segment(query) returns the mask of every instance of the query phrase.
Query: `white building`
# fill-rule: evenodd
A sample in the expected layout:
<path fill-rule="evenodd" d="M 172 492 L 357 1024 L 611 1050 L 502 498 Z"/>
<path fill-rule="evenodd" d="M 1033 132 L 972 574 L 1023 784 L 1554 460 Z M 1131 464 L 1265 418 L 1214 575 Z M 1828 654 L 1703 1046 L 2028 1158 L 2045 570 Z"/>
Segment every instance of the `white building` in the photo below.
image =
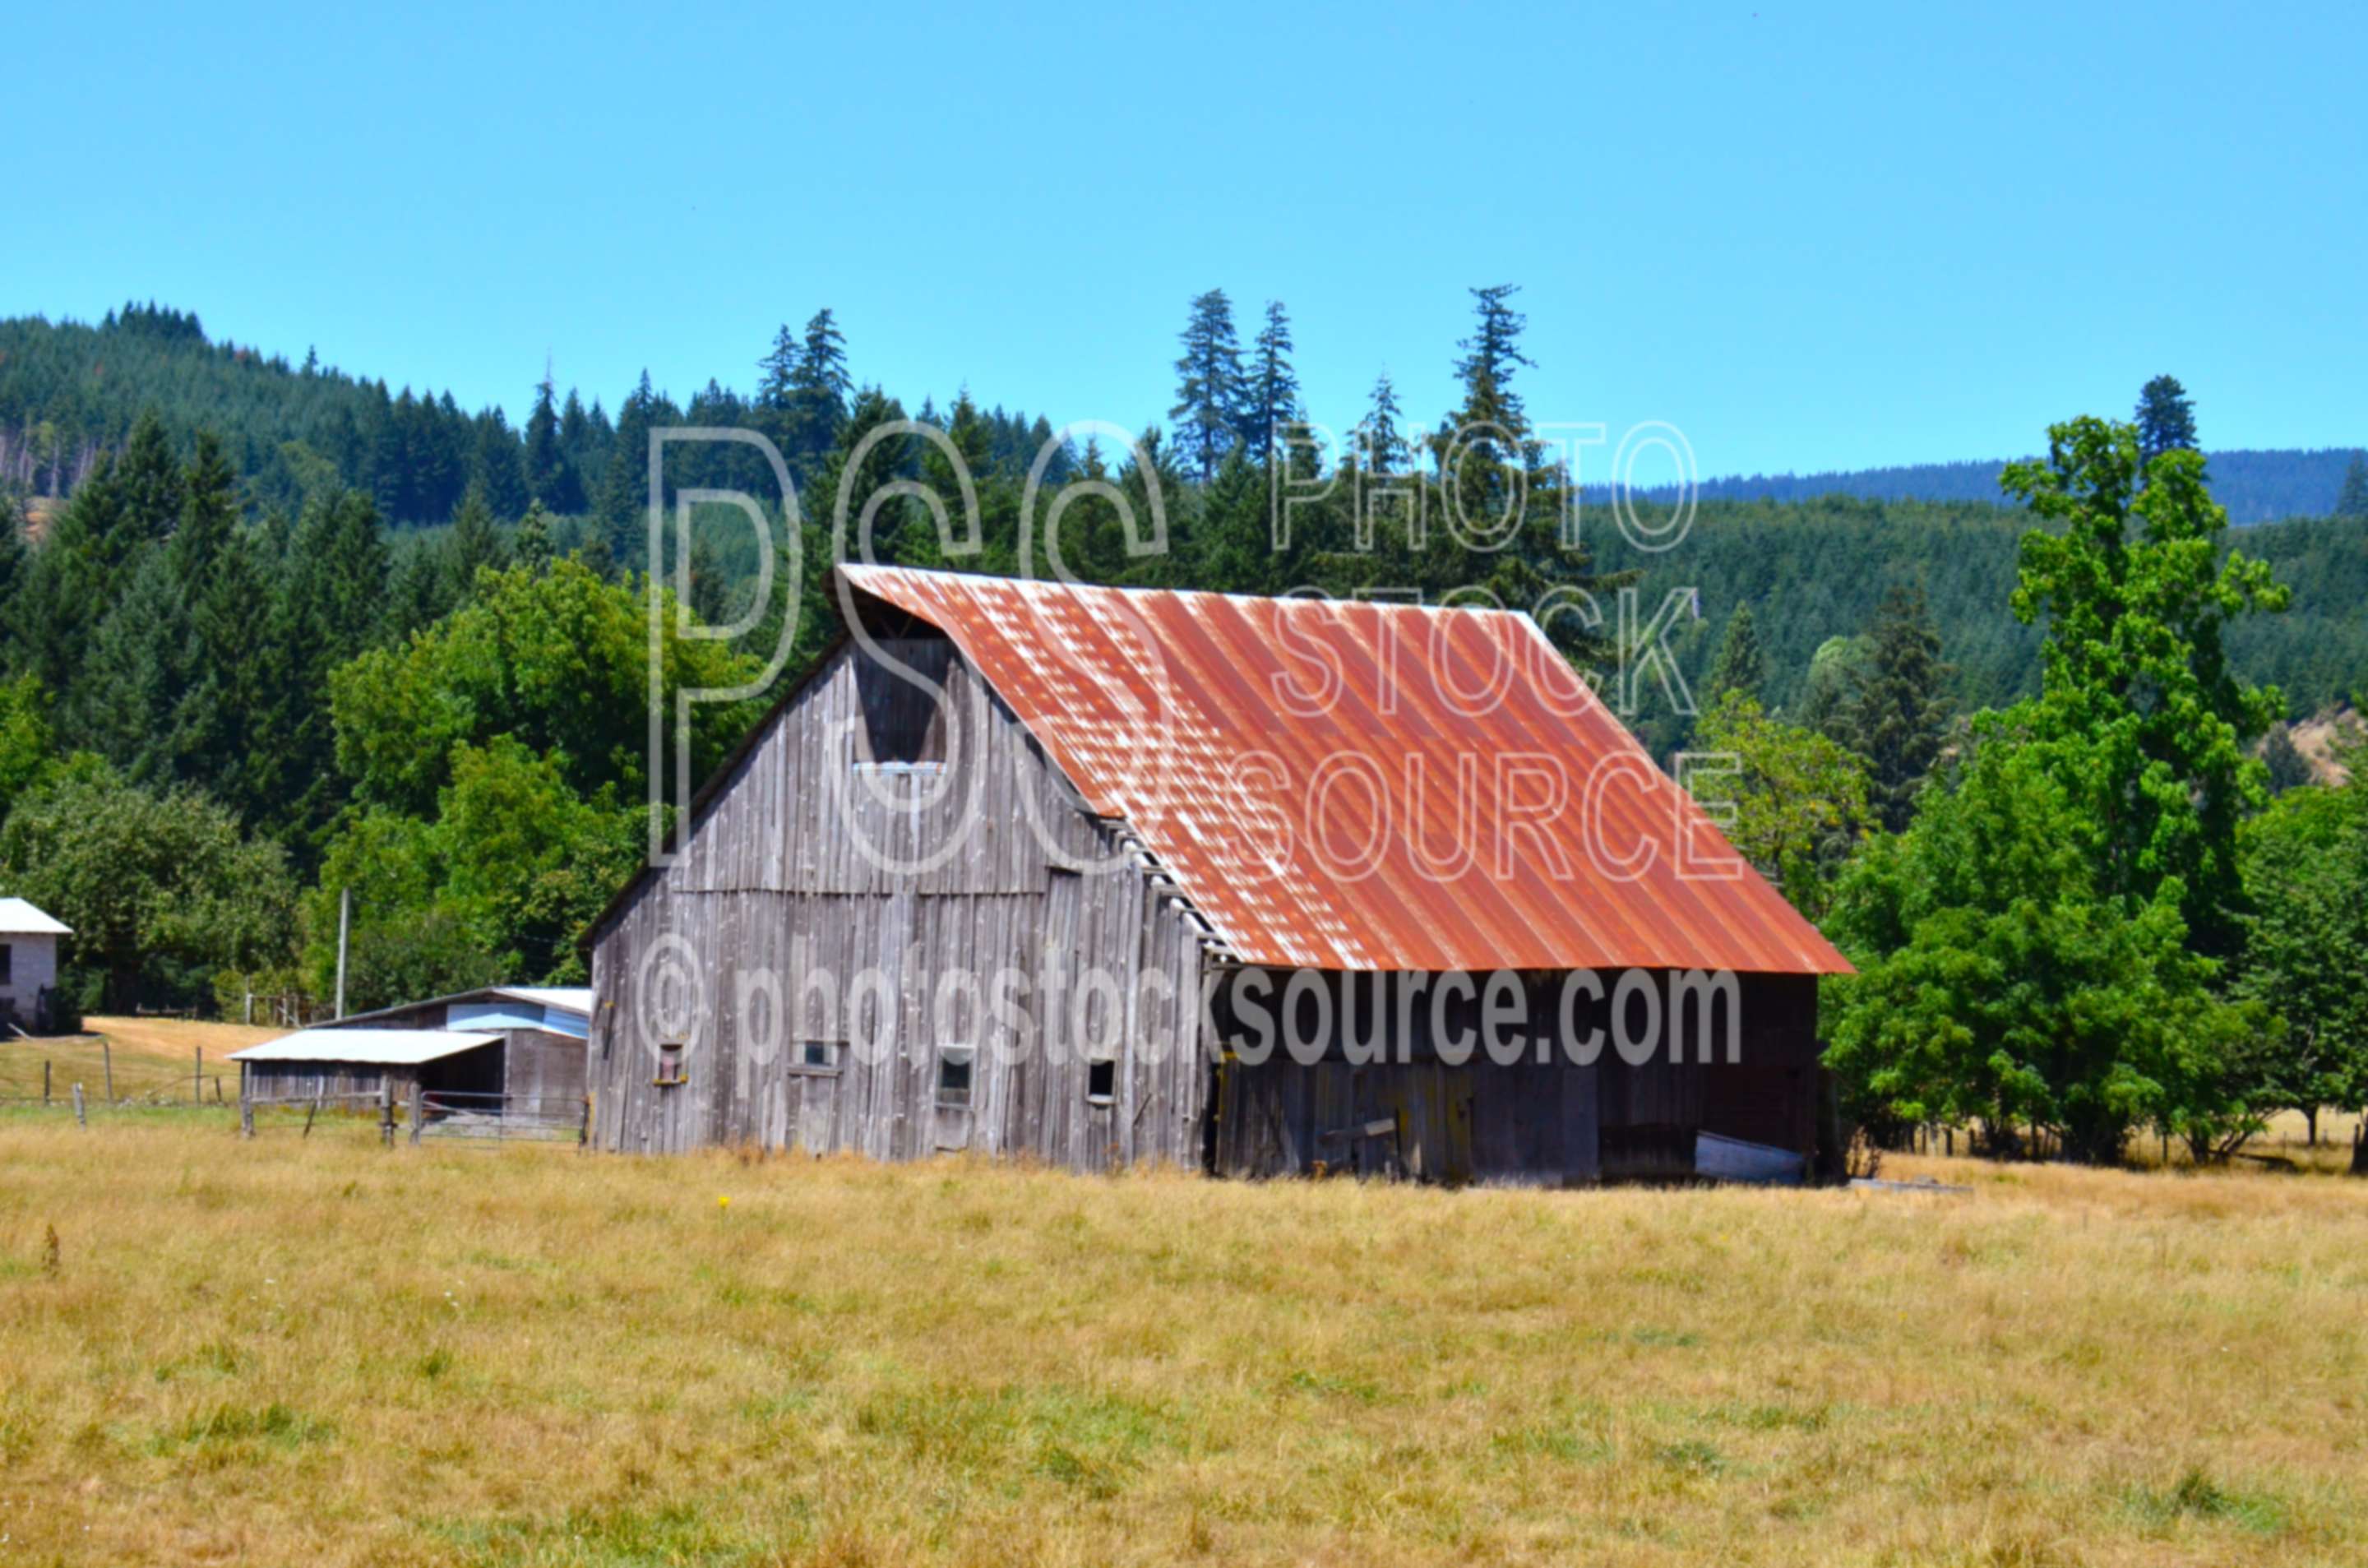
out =
<path fill-rule="evenodd" d="M 0 897 L 0 1025 L 10 1022 L 28 1030 L 39 1028 L 44 1016 L 42 994 L 57 983 L 57 938 L 73 934 L 70 928 L 20 897 Z"/>

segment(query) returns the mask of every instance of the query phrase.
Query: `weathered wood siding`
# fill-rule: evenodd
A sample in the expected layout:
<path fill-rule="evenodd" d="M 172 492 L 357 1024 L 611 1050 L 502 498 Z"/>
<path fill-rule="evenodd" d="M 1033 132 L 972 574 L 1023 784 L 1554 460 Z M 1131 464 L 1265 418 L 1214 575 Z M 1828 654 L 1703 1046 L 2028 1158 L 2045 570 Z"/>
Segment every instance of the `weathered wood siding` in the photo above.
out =
<path fill-rule="evenodd" d="M 885 651 L 946 688 L 948 704 L 916 703 L 911 688 L 850 646 L 770 721 L 684 836 L 673 864 L 643 881 L 595 937 L 590 1064 L 596 1143 L 610 1150 L 664 1152 L 729 1142 L 905 1160 L 951 1149 L 1030 1156 L 1084 1171 L 1144 1161 L 1198 1165 L 1210 1069 L 1198 1041 L 1199 934 L 1184 910 L 1125 858 L 1112 828 L 1087 816 L 1035 742 L 941 638 L 886 642 Z M 972 1050 L 967 1105 L 940 1104 L 939 1058 L 947 1047 Z M 657 1082 L 660 1025 L 673 1022 L 686 1050 L 680 1084 Z M 1088 1097 L 1094 1055 L 1112 1061 L 1107 1104 Z M 999 978 L 1025 975 L 1019 1007 L 996 1008 Z M 804 1061 L 808 1042 L 830 1053 L 826 1065 Z"/>

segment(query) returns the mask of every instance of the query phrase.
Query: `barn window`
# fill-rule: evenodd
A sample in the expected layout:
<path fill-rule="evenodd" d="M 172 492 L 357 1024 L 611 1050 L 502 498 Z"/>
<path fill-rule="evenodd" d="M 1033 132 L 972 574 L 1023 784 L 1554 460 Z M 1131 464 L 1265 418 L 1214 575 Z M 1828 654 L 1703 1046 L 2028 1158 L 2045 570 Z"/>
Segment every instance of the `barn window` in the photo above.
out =
<path fill-rule="evenodd" d="M 1088 1062 L 1087 1098 L 1090 1104 L 1108 1105 L 1113 1101 L 1115 1087 L 1115 1062 L 1111 1060 L 1104 1059 Z"/>
<path fill-rule="evenodd" d="M 660 1086 L 674 1086 L 686 1083 L 685 1069 L 686 1045 L 679 1042 L 669 1042 L 659 1045 L 658 1064 L 655 1083 Z"/>
<path fill-rule="evenodd" d="M 799 1060 L 800 1066 L 814 1069 L 835 1069 L 838 1066 L 837 1045 L 832 1041 L 808 1040 L 802 1043 Z"/>
<path fill-rule="evenodd" d="M 935 1102 L 940 1106 L 962 1108 L 971 1105 L 973 1080 L 973 1049 L 966 1046 L 957 1047 L 942 1047 L 939 1056 Z"/>

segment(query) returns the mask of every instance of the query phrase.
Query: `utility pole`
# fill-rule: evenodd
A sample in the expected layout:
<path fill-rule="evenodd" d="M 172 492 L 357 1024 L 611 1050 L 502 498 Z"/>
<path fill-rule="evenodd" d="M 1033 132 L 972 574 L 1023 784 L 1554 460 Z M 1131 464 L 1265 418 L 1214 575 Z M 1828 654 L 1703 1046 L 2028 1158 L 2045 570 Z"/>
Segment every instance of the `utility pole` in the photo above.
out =
<path fill-rule="evenodd" d="M 346 989 L 350 910 L 350 885 L 341 888 L 340 896 L 337 956 L 335 1005 L 335 1016 L 341 1019 L 346 1014 Z"/>

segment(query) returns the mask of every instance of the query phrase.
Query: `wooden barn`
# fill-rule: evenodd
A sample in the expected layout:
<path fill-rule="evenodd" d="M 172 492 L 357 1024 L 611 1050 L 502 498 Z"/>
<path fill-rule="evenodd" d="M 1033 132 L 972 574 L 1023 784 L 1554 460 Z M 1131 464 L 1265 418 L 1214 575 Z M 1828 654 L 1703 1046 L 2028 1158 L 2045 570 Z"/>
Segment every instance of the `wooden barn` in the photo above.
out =
<path fill-rule="evenodd" d="M 833 581 L 851 632 L 756 729 L 692 804 L 665 858 L 623 891 L 591 931 L 593 1142 L 614 1151 L 671 1151 L 726 1142 L 912 1159 L 953 1149 L 1035 1157 L 1083 1171 L 1151 1161 L 1245 1176 L 1338 1169 L 1531 1184 L 1710 1173 L 1800 1176 L 1818 1141 L 1816 983 L 1847 962 L 1746 863 L 1520 613 L 1091 587 L 851 565 Z"/>
<path fill-rule="evenodd" d="M 531 1119 L 559 1119 L 576 1111 L 586 1093 L 586 1055 L 592 993 L 582 987 L 489 987 L 338 1018 L 231 1054 L 240 1065 L 242 1098 L 260 1101 L 375 1096 L 388 1083 L 404 1098 L 414 1083 L 454 1108 Z"/>

